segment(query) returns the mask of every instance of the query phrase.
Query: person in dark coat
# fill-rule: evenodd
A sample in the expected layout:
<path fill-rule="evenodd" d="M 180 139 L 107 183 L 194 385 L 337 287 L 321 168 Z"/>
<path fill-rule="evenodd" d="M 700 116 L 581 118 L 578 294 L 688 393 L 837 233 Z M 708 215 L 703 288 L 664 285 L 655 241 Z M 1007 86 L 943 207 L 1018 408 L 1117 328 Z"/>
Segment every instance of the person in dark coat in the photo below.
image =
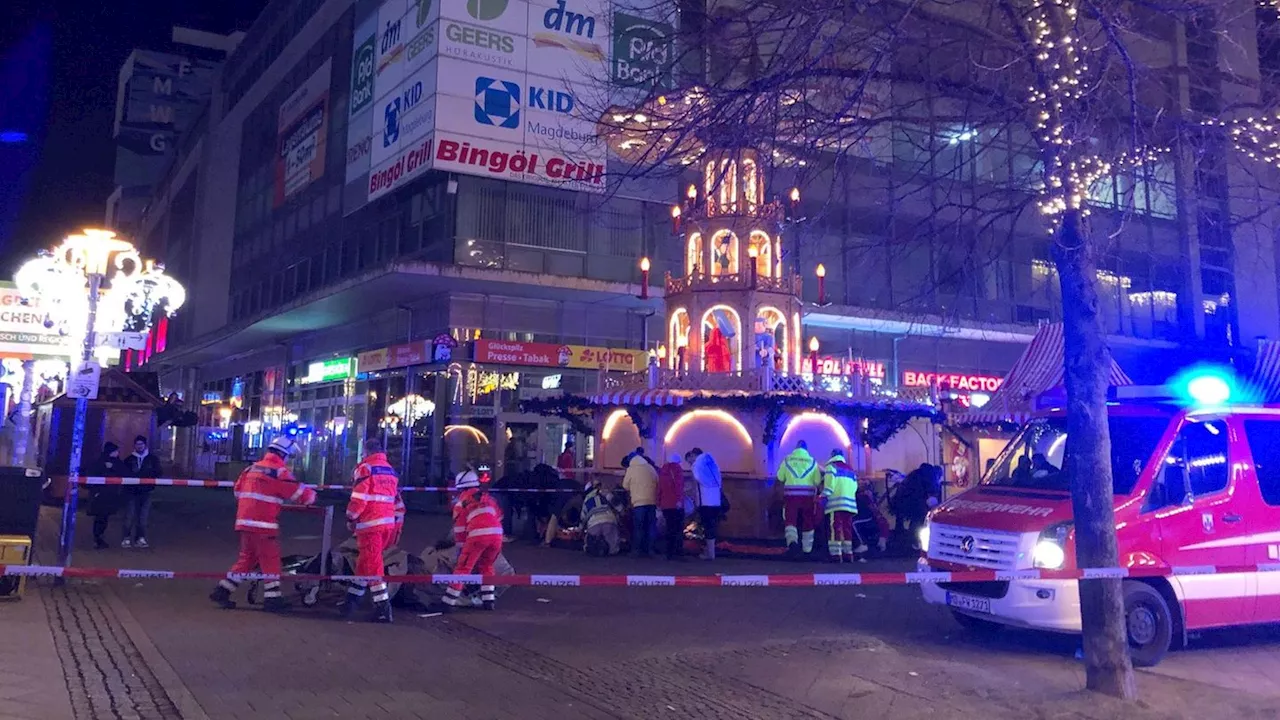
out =
<path fill-rule="evenodd" d="M 915 534 L 923 525 L 929 510 L 937 505 L 941 492 L 938 469 L 924 462 L 921 466 L 909 473 L 896 490 L 890 500 L 890 508 L 898 521 L 898 529 L 906 529 Z"/>
<path fill-rule="evenodd" d="M 151 495 L 155 485 L 126 486 L 126 509 L 122 544 L 123 548 L 136 547 L 146 549 L 149 545 L 146 536 L 146 529 L 151 503 Z M 160 478 L 161 470 L 158 459 L 150 453 L 147 438 L 139 434 L 134 440 L 134 453 L 125 460 L 126 473 L 128 477 L 139 478 Z"/>
<path fill-rule="evenodd" d="M 111 516 L 119 509 L 121 502 L 121 487 L 116 485 L 98 485 L 90 487 L 91 497 L 87 513 L 94 518 L 92 529 L 96 549 L 104 549 L 109 546 L 104 537 Z M 119 447 L 115 443 L 107 442 L 95 463 L 88 468 L 87 476 L 120 477 L 125 465 L 119 456 Z"/>

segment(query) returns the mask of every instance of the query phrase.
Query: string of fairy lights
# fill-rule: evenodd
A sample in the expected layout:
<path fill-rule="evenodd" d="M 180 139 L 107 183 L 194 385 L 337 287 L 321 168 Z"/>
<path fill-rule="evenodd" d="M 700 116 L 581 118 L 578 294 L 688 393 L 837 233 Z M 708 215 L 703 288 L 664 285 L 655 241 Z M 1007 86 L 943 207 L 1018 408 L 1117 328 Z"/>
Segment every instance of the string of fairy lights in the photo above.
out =
<path fill-rule="evenodd" d="M 1045 182 L 1039 203 L 1040 212 L 1049 220 L 1047 231 L 1052 234 L 1057 231 L 1065 214 L 1072 211 L 1086 217 L 1090 214 L 1089 189 L 1119 169 L 1141 169 L 1170 152 L 1169 148 L 1155 147 L 1136 148 L 1108 159 L 1095 155 L 1075 157 L 1075 145 L 1067 117 L 1083 117 L 1089 67 L 1077 49 L 1079 44 L 1071 32 L 1078 17 L 1078 7 L 1069 0 L 1034 0 L 1027 18 L 1028 30 L 1035 52 L 1032 64 L 1039 80 L 1029 88 L 1028 100 L 1034 117 L 1035 133 L 1045 161 Z"/>
<path fill-rule="evenodd" d="M 1261 161 L 1273 167 L 1280 166 L 1280 110 L 1269 116 L 1240 118 L 1227 120 L 1206 120 L 1203 125 L 1224 129 L 1237 150 L 1251 159 Z"/>

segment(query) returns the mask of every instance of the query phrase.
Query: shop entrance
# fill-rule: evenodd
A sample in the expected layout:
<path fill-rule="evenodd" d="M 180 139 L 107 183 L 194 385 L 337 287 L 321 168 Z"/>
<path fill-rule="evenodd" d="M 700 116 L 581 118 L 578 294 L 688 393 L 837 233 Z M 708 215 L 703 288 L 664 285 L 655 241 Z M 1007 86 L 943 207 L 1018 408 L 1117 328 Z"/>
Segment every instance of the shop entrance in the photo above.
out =
<path fill-rule="evenodd" d="M 531 471 L 536 465 L 544 463 L 555 468 L 557 459 L 564 449 L 566 441 L 573 436 L 573 430 L 566 421 L 555 418 L 503 412 L 499 417 L 497 457 L 494 473 L 495 478 Z"/>

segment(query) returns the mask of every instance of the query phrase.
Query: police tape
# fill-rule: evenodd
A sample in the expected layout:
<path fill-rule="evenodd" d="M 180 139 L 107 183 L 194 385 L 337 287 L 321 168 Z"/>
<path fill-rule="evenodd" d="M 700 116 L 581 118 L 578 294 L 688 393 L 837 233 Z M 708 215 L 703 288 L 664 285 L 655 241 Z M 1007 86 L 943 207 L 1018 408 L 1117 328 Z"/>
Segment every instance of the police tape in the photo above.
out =
<path fill-rule="evenodd" d="M 235 481 L 191 479 L 105 477 L 98 476 L 78 477 L 77 484 L 85 486 L 154 486 L 177 487 L 222 488 L 234 488 Z M 494 488 L 490 486 L 489 492 L 507 493 L 582 493 L 581 489 Z M 453 492 L 452 488 L 440 487 L 401 486 L 399 492 Z M 331 490 L 350 491 L 352 486 L 346 485 L 327 484 L 329 485 L 307 485 L 314 490 Z M 66 482 L 67 477 L 62 476 L 57 478 Z"/>
<path fill-rule="evenodd" d="M 782 587 L 787 588 L 878 585 L 962 584 L 1022 580 L 1082 580 L 1112 578 L 1148 578 L 1280 571 L 1280 563 L 1236 566 L 1194 566 L 1106 568 L 1071 570 L 959 571 L 784 574 L 651 575 L 645 574 L 584 575 L 580 574 L 524 574 L 502 575 L 448 574 L 376 576 L 293 574 L 278 575 L 258 573 L 237 574 L 135 569 L 74 568 L 57 566 L 11 565 L 0 566 L 0 575 L 31 577 L 117 579 L 216 580 L 228 577 L 237 580 L 272 580 L 314 582 L 372 581 L 379 579 L 400 583 L 441 584 L 453 583 L 540 587 L 675 587 L 698 588 L 731 587 Z"/>

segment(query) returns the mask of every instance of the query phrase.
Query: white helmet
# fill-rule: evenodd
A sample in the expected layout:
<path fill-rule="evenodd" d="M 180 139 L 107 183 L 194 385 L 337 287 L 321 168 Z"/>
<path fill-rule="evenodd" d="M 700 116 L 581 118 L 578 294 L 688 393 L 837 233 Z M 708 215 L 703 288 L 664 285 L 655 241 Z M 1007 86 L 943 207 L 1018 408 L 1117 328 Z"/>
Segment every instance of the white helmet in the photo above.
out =
<path fill-rule="evenodd" d="M 273 450 L 288 458 L 296 452 L 296 444 L 292 438 L 286 435 L 279 435 L 272 440 L 268 447 L 268 450 Z"/>
<path fill-rule="evenodd" d="M 456 475 L 453 489 L 456 491 L 473 488 L 478 488 L 480 484 L 479 478 L 475 471 L 468 468 Z"/>

